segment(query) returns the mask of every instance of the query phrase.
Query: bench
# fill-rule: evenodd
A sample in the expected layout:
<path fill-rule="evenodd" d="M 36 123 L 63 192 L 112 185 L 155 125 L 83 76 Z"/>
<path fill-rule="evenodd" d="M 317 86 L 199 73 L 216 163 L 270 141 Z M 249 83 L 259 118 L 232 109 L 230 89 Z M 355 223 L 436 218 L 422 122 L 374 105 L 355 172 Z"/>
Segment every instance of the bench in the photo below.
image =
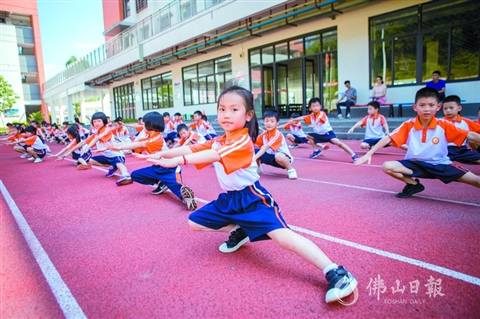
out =
<path fill-rule="evenodd" d="M 386 104 L 381 104 L 381 107 L 386 106 L 390 107 L 389 108 L 389 113 L 388 117 L 394 117 L 394 107 L 395 103 L 384 103 Z M 368 105 L 369 104 L 354 104 L 356 105 L 352 105 L 352 107 L 364 107 Z M 400 112 L 401 114 L 400 108 L 401 110 L 401 104 L 399 110 L 399 115 L 398 115 L 400 118 Z"/>

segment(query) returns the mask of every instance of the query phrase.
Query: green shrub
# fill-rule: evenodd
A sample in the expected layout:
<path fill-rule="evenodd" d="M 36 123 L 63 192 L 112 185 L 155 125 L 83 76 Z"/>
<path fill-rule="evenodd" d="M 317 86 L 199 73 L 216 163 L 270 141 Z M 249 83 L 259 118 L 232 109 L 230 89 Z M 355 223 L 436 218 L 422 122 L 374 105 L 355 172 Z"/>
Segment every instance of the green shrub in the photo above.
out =
<path fill-rule="evenodd" d="M 0 135 L 4 135 L 7 134 L 8 130 L 8 128 L 6 127 L 0 127 Z"/>
<path fill-rule="evenodd" d="M 36 120 L 40 125 L 44 119 L 44 114 L 40 111 L 36 112 L 34 112 L 29 115 L 29 121 L 31 121 Z"/>
<path fill-rule="evenodd" d="M 122 122 L 125 123 L 136 123 L 139 121 L 136 119 L 123 119 Z"/>

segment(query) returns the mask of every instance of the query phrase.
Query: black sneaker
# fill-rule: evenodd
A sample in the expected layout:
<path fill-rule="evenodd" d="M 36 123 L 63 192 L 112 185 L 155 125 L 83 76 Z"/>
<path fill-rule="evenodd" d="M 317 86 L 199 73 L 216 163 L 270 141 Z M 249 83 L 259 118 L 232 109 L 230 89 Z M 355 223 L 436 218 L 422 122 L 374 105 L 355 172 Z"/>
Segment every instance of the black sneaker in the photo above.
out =
<path fill-rule="evenodd" d="M 337 269 L 333 269 L 329 271 L 326 275 L 326 279 L 328 282 L 328 290 L 326 294 L 326 302 L 331 303 L 339 300 L 351 294 L 356 288 L 358 284 L 356 280 L 343 266 L 339 266 Z"/>
<path fill-rule="evenodd" d="M 402 192 L 396 194 L 396 197 L 399 198 L 408 198 L 417 193 L 421 192 L 426 188 L 420 183 L 421 182 L 417 179 L 414 180 L 418 183 L 416 185 L 410 184 L 405 184 L 407 185 L 403 188 Z"/>
<path fill-rule="evenodd" d="M 157 186 L 151 193 L 154 195 L 156 195 L 164 193 L 168 188 L 163 182 L 159 182 Z"/>
<path fill-rule="evenodd" d="M 239 228 L 234 231 L 231 232 L 228 241 L 224 242 L 219 248 L 219 251 L 224 253 L 228 253 L 233 252 L 237 250 L 243 245 L 250 240 L 248 236 L 242 228 Z"/>

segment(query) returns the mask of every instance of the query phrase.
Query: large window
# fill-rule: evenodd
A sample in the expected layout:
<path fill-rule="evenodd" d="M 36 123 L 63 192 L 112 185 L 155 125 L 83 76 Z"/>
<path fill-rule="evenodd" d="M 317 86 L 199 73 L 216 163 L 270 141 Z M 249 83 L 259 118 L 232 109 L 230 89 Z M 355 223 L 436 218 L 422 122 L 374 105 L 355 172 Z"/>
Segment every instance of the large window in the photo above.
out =
<path fill-rule="evenodd" d="M 173 98 L 172 75 L 171 71 L 163 74 L 157 75 L 153 77 L 147 78 L 142 80 L 142 88 L 143 110 L 149 110 L 163 108 L 173 108 Z"/>
<path fill-rule="evenodd" d="M 461 0 L 457 1 L 435 1 L 380 16 L 370 18 L 370 77 L 372 84 L 378 75 L 382 76 L 386 85 L 403 85 L 424 83 L 431 80 L 432 71 L 439 70 L 446 81 L 474 79 L 480 79 L 480 14 L 480 2 L 473 0 Z"/>
<path fill-rule="evenodd" d="M 130 83 L 125 85 L 113 88 L 114 106 L 115 113 L 115 117 L 121 117 L 124 119 L 136 119 L 135 110 L 135 97 L 134 84 Z"/>
<path fill-rule="evenodd" d="M 226 81 L 228 81 L 232 76 L 231 56 L 227 56 L 207 61 L 197 64 L 185 67 L 182 70 L 183 76 L 184 106 L 191 105 L 204 104 L 211 103 L 215 103 L 217 97 Z"/>

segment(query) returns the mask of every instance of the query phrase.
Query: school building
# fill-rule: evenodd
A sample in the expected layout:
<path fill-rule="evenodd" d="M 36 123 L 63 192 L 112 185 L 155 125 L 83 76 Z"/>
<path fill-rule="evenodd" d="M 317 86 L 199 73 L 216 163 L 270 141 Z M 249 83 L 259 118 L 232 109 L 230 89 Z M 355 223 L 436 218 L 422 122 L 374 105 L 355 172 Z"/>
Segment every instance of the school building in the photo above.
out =
<path fill-rule="evenodd" d="M 0 1 L 0 75 L 11 85 L 12 89 L 19 98 L 11 109 L 4 113 L 0 113 L 0 125 L 4 127 L 7 122 L 18 121 L 25 121 L 31 113 L 41 111 L 47 115 L 47 109 L 45 104 L 42 99 L 43 88 L 45 80 L 41 41 L 40 37 L 39 20 L 36 0 L 23 0 L 21 1 Z"/>
<path fill-rule="evenodd" d="M 254 93 L 257 116 L 267 109 L 278 109 L 284 118 L 294 111 L 307 114 L 306 104 L 311 97 L 320 97 L 326 110 L 332 110 L 345 88 L 344 81 L 349 80 L 358 93 L 358 103 L 368 103 L 375 79 L 380 74 L 388 87 L 387 102 L 407 105 L 412 102 L 416 91 L 430 81 L 433 70 L 441 70 L 441 78 L 446 80 L 447 95 L 456 94 L 464 101 L 464 113 L 476 114 L 480 101 L 480 4 L 477 0 L 437 1 L 407 0 L 306 0 L 289 1 L 177 0 L 168 3 L 143 0 L 103 0 L 106 43 L 45 83 L 45 100 L 53 114 L 58 105 L 67 106 L 69 119 L 73 119 L 71 103 L 93 94 L 108 100 L 103 111 L 113 117 L 136 118 L 152 110 L 190 115 L 197 110 L 204 110 L 209 115 L 216 114 L 216 98 L 225 82 L 234 77 Z"/>

